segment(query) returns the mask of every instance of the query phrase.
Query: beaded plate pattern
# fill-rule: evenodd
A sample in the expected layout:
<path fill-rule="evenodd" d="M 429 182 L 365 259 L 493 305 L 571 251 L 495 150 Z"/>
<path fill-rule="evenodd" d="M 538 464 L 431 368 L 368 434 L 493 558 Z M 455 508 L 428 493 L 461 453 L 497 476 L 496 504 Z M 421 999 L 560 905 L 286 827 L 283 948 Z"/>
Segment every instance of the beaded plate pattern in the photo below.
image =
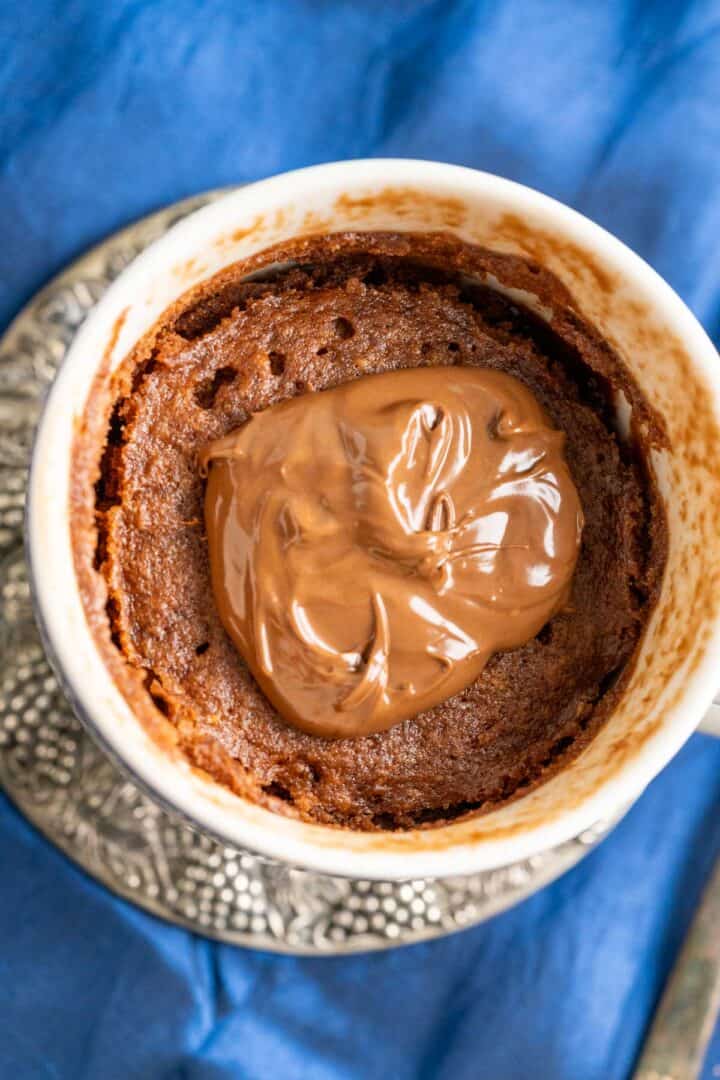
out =
<path fill-rule="evenodd" d="M 162 210 L 121 231 L 78 260 L 40 291 L 16 318 L 0 343 L 0 782 L 16 806 L 52 842 L 106 887 L 154 914 L 199 933 L 236 944 L 292 953 L 335 954 L 388 947 L 438 936 L 472 925 L 521 900 L 577 862 L 610 827 L 602 824 L 554 850 L 494 871 L 449 879 L 396 882 L 370 882 L 308 872 L 225 846 L 161 810 L 97 745 L 75 717 L 49 665 L 33 618 L 22 539 L 24 497 L 30 448 L 43 397 L 78 328 L 110 283 L 142 249 L 182 218 L 220 194 L 210 192 Z"/>

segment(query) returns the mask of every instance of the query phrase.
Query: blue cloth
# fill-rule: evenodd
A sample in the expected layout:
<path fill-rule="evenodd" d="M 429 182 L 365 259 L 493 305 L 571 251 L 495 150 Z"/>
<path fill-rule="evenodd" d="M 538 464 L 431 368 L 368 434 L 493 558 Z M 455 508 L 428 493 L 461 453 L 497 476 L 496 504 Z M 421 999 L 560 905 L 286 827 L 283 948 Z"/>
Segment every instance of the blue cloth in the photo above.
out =
<path fill-rule="evenodd" d="M 0 22 L 0 325 L 55 271 L 93 242 L 142 213 L 196 191 L 325 160 L 366 155 L 433 157 L 498 172 L 549 192 L 609 227 L 649 260 L 684 297 L 712 333 L 720 333 L 720 9 L 719 2 L 500 0 L 237 2 L 230 0 L 1 1 Z M 658 995 L 720 843 L 720 744 L 696 735 L 606 842 L 560 882 L 485 925 L 432 944 L 351 959 L 299 960 L 218 946 L 157 921 L 107 894 L 43 841 L 6 802 L 0 802 L 0 1075 L 6 1077 L 117 1078 L 384 1078 L 440 1080 L 618 1080 L 628 1076 Z M 705 1068 L 708 1080 L 720 1055 L 718 1038 Z"/>

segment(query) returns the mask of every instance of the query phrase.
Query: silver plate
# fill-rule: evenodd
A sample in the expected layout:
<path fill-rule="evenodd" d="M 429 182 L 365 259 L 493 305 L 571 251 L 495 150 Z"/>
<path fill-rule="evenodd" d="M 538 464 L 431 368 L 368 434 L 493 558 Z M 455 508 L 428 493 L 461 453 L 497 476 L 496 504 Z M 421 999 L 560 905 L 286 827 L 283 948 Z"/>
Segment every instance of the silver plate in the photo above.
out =
<path fill-rule="evenodd" d="M 207 193 L 155 213 L 109 238 L 56 277 L 23 309 L 0 342 L 0 781 L 13 802 L 48 839 L 109 889 L 168 921 L 225 942 L 285 952 L 329 955 L 389 947 L 440 936 L 477 923 L 523 899 L 575 864 L 610 828 L 602 823 L 570 842 L 538 856 L 489 872 L 449 879 L 378 882 L 347 879 L 298 870 L 222 844 L 190 828 L 161 809 L 112 763 L 74 716 L 48 664 L 32 615 L 22 540 L 23 511 L 29 449 L 43 397 L 77 329 L 113 280 L 139 252 L 176 222 L 220 193 Z"/>

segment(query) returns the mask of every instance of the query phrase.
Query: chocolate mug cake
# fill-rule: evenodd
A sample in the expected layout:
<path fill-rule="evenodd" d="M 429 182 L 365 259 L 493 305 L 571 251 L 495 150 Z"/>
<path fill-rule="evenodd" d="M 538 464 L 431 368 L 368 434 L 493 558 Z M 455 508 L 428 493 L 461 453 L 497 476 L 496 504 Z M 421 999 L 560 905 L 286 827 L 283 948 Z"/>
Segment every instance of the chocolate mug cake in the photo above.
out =
<path fill-rule="evenodd" d="M 487 251 L 444 234 L 344 234 L 300 239 L 223 271 L 175 303 L 114 374 L 109 397 L 99 381 L 76 441 L 72 507 L 76 563 L 89 622 L 116 682 L 150 732 L 231 790 L 275 810 L 313 821 L 364 830 L 414 828 L 492 809 L 539 784 L 580 753 L 610 714 L 620 695 L 657 594 L 665 561 L 665 521 L 639 434 L 621 439 L 614 419 L 620 394 L 650 432 L 655 418 L 615 351 L 582 316 L 559 279 L 529 259 Z"/>

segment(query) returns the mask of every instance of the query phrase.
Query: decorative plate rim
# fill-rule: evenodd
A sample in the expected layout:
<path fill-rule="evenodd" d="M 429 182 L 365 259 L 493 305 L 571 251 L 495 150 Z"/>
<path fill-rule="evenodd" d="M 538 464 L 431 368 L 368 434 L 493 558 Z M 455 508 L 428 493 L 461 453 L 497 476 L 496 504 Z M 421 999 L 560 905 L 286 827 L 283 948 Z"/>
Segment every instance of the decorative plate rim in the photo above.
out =
<path fill-rule="evenodd" d="M 559 847 L 506 867 L 462 877 L 389 882 L 365 881 L 297 869 L 249 852 L 238 851 L 200 832 L 159 806 L 108 756 L 76 718 L 50 666 L 31 610 L 22 535 L 22 512 L 30 445 L 42 398 L 77 329 L 114 277 L 148 244 L 181 218 L 230 189 L 224 188 L 186 198 L 126 226 L 80 256 L 42 287 L 14 318 L 0 340 L 0 645 L 5 646 L 0 667 L 0 784 L 11 801 L 39 832 L 92 878 L 123 899 L 168 922 L 220 942 L 297 955 L 341 955 L 427 941 L 475 925 L 530 896 L 577 863 L 613 826 L 603 821 Z"/>

